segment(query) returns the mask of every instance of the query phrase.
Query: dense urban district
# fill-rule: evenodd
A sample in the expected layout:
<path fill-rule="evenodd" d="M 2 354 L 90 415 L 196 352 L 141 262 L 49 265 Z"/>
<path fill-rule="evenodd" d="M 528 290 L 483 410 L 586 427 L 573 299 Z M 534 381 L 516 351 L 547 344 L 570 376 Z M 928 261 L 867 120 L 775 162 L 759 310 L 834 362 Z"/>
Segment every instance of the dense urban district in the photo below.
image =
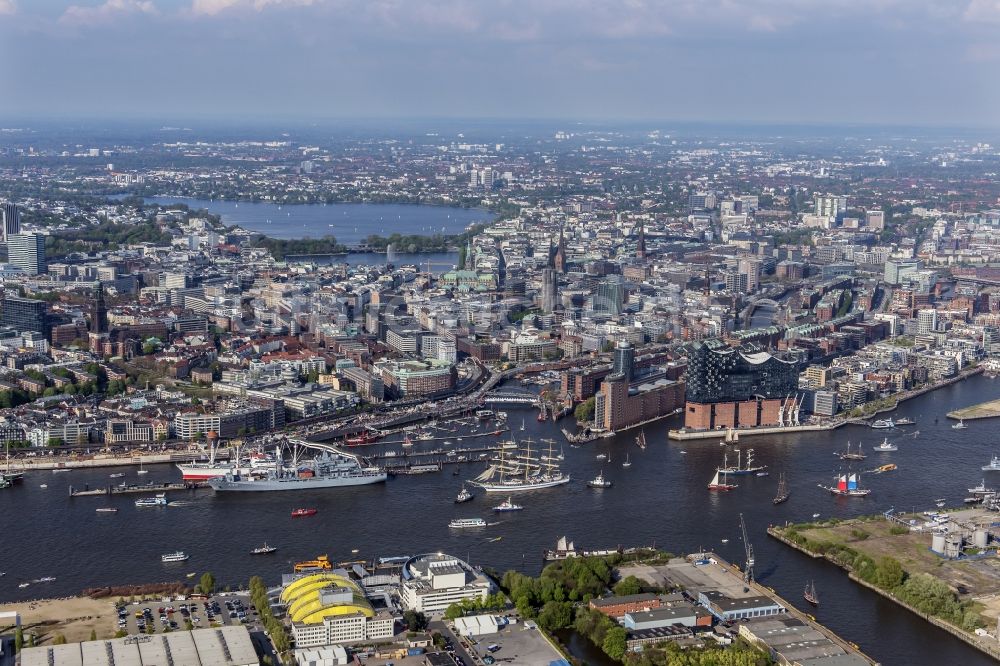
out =
<path fill-rule="evenodd" d="M 316 129 L 257 130 L 4 128 L 0 134 L 3 263 L 0 267 L 0 439 L 7 449 L 0 498 L 40 470 L 177 462 L 180 482 L 71 489 L 71 494 L 131 494 L 139 505 L 168 504 L 170 492 L 208 484 L 217 494 L 378 484 L 390 476 L 439 472 L 451 463 L 481 461 L 488 467 L 462 490 L 497 494 L 497 511 L 518 511 L 517 494 L 571 483 L 560 467 L 566 450 L 625 432 L 644 450 L 646 425 L 675 415 L 672 440 L 730 444 L 715 478 L 696 481 L 699 492 L 734 489 L 731 477 L 764 472 L 740 444 L 753 436 L 831 430 L 850 424 L 894 431 L 890 411 L 905 399 L 1000 368 L 1000 154 L 996 137 L 926 131 L 756 130 L 479 127 L 464 131 L 326 132 Z M 755 581 L 752 539 L 744 527 L 745 560 L 734 566 L 713 552 L 674 555 L 633 545 L 587 553 L 562 539 L 538 577 L 492 570 L 441 552 L 338 564 L 323 556 L 292 566 L 280 581 L 253 578 L 245 590 L 218 591 L 210 574 L 166 588 L 89 590 L 89 597 L 11 606 L 9 642 L 23 664 L 494 664 L 563 664 L 582 661 L 566 647 L 569 635 L 586 638 L 607 663 L 860 666 L 873 660 Z M 857 579 L 996 657 L 998 607 L 975 599 L 968 586 L 996 580 L 995 567 L 981 566 L 980 579 L 932 577 L 937 560 L 995 557 L 996 494 L 984 485 L 968 492 L 976 510 L 963 518 L 886 513 L 851 526 L 818 523 L 771 531 L 790 546 L 837 562 Z M 343 205 L 435 207 L 435 224 L 407 225 L 404 211 L 337 239 Z M 540 421 L 562 419 L 563 442 L 519 438 L 504 405 L 530 405 Z M 825 489 L 836 496 L 864 496 L 859 471 L 846 470 Z M 911 563 L 886 544 L 896 536 L 938 555 Z M 307 207 L 322 221 L 269 235 L 269 229 Z M 456 229 L 447 222 L 456 209 L 478 209 L 483 221 Z M 241 204 L 274 216 L 252 226 L 232 221 Z M 443 440 L 442 423 L 472 427 L 463 444 Z M 403 436 L 393 451 L 366 447 L 391 436 Z M 486 525 L 472 518 L 451 521 L 457 531 Z M 988 404 L 954 420 L 995 415 Z M 186 560 L 181 551 L 162 555 L 165 562 Z M 848 446 L 842 461 L 864 460 Z M 602 471 L 589 485 L 608 487 Z"/>

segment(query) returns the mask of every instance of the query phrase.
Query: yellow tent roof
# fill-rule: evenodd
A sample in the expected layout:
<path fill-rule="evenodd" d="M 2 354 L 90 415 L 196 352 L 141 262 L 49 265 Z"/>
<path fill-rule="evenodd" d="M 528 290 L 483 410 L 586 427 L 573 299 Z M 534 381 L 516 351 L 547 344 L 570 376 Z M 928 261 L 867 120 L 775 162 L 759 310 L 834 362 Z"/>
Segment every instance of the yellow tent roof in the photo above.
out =
<path fill-rule="evenodd" d="M 370 618 L 376 614 L 364 598 L 363 593 L 356 583 L 343 576 L 329 572 L 322 572 L 303 577 L 286 586 L 281 595 L 281 599 L 287 604 L 287 615 L 293 622 L 309 624 L 321 623 L 326 617 L 341 616 L 357 613 L 361 613 Z M 335 585 L 352 589 L 352 602 L 344 604 L 321 604 L 320 593 L 323 589 Z"/>

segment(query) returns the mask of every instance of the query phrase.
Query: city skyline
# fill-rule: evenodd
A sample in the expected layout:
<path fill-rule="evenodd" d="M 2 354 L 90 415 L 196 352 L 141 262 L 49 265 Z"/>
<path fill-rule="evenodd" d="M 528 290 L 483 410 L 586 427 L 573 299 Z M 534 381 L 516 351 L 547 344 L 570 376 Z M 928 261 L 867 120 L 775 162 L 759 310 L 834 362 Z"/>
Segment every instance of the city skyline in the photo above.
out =
<path fill-rule="evenodd" d="M 0 66 L 0 81 L 10 89 L 32 91 L 8 101 L 3 120 L 92 117 L 253 119 L 423 118 L 556 118 L 812 124 L 901 124 L 947 126 L 993 126 L 1000 93 L 992 84 L 1000 51 L 991 37 L 1000 21 L 1000 7 L 994 2 L 836 2 L 807 8 L 793 2 L 643 3 L 562 2 L 481 4 L 461 1 L 412 3 L 294 0 L 112 0 L 89 2 L 0 0 L 0 42 L 5 66 Z"/>

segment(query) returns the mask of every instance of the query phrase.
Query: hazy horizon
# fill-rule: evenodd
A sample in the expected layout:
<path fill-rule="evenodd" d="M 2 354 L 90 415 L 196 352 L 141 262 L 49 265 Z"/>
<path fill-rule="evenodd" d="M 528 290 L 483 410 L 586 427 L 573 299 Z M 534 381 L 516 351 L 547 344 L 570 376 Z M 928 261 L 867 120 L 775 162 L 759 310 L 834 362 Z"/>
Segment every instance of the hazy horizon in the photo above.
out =
<path fill-rule="evenodd" d="M 0 110 L 6 120 L 101 119 L 203 121 L 285 119 L 301 123 L 416 119 L 623 123 L 691 123 L 755 125 L 992 128 L 999 126 L 1000 88 L 996 84 L 1000 53 L 995 37 L 1000 25 L 1000 3 L 995 0 L 832 0 L 821 4 L 789 0 L 691 0 L 643 1 L 559 0 L 475 2 L 471 0 L 71 0 L 0 0 L 0 81 L 10 92 Z"/>

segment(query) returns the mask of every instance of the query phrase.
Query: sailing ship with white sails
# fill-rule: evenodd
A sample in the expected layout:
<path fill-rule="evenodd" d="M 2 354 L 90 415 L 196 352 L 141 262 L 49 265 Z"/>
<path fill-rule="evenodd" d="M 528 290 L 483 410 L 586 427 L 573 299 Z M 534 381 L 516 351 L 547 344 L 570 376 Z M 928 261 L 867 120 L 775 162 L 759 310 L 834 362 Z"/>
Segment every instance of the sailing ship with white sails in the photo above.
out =
<path fill-rule="evenodd" d="M 523 440 L 523 446 L 511 449 L 501 448 L 498 456 L 484 472 L 470 482 L 488 492 L 514 492 L 550 488 L 568 483 L 571 479 L 569 475 L 562 472 L 554 451 L 554 440 L 543 440 L 548 442 L 547 454 L 542 456 L 532 455 L 532 439 Z"/>

